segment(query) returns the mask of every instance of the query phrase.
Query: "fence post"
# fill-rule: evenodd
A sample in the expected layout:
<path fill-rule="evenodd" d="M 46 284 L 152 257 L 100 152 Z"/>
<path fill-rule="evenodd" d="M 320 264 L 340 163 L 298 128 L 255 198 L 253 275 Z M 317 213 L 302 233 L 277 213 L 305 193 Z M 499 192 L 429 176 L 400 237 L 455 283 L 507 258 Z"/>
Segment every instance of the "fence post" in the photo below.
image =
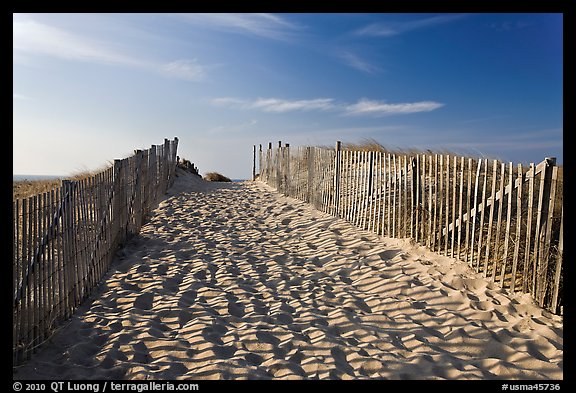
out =
<path fill-rule="evenodd" d="M 76 277 L 74 265 L 74 240 L 75 240 L 73 216 L 74 209 L 72 192 L 74 183 L 70 180 L 62 180 L 63 208 L 62 214 L 63 236 L 63 262 L 65 294 L 67 304 L 65 318 L 71 317 L 76 306 L 77 297 L 76 290 Z"/>
<path fill-rule="evenodd" d="M 369 165 L 368 190 L 368 194 L 371 198 L 373 194 L 373 186 L 374 180 L 373 182 L 374 170 L 374 151 L 370 151 L 369 154 Z"/>
<path fill-rule="evenodd" d="M 141 180 L 142 176 L 142 168 L 143 154 L 142 150 L 134 150 L 136 160 L 135 177 L 134 193 L 132 211 L 134 223 L 134 227 L 133 229 L 134 233 L 138 233 L 140 229 L 142 221 L 143 204 L 142 203 L 142 194 L 141 190 L 142 186 Z"/>
<path fill-rule="evenodd" d="M 410 237 L 417 240 L 418 236 L 418 226 L 416 218 L 418 206 L 417 193 L 417 183 L 418 179 L 417 166 L 417 161 L 415 157 L 411 157 L 410 161 L 411 175 L 411 186 L 410 190 L 411 196 L 411 232 Z"/>
<path fill-rule="evenodd" d="M 150 184 L 149 191 L 149 198 L 151 202 L 151 206 L 155 204 L 157 200 L 158 173 L 157 152 L 156 145 L 151 145 L 149 156 L 149 178 L 150 176 L 149 183 Z"/>
<path fill-rule="evenodd" d="M 171 152 L 170 173 L 170 181 L 169 186 L 170 188 L 173 184 L 175 180 L 175 172 L 178 160 L 177 151 L 178 141 L 179 141 L 177 137 L 174 137 L 174 139 L 170 144 L 171 148 Z"/>
<path fill-rule="evenodd" d="M 252 175 L 252 181 L 255 181 L 256 177 L 256 145 L 253 145 L 253 158 Z"/>
<path fill-rule="evenodd" d="M 150 210 L 150 202 L 148 197 L 149 193 L 149 176 L 148 172 L 149 168 L 149 151 L 145 149 L 142 153 L 142 158 L 141 163 L 142 167 L 141 178 L 142 190 L 141 188 L 142 197 L 141 195 L 142 201 L 142 222 L 144 222 L 146 216 Z"/>
<path fill-rule="evenodd" d="M 341 175 L 341 141 L 336 141 L 335 150 L 336 153 L 335 158 L 335 163 L 334 186 L 335 193 L 334 198 L 334 208 L 336 217 L 340 217 L 340 191 L 341 183 L 340 185 Z"/>
<path fill-rule="evenodd" d="M 553 313 L 558 313 L 558 302 L 560 285 L 560 281 L 562 276 L 563 252 L 563 209 L 562 207 L 561 215 L 560 228 L 558 245 L 558 249 L 556 257 L 556 262 L 554 284 L 552 299 L 550 308 Z M 563 314 L 562 308 L 560 314 Z"/>
<path fill-rule="evenodd" d="M 533 296 L 536 301 L 543 307 L 544 301 L 547 289 L 547 284 L 548 256 L 550 237 L 550 229 L 548 228 L 551 224 L 551 216 L 549 219 L 550 208 L 550 204 L 554 204 L 553 198 L 556 196 L 552 189 L 552 178 L 553 168 L 556 164 L 556 157 L 545 157 L 546 165 L 542 177 L 543 190 L 540 195 L 541 216 L 539 211 L 539 215 L 538 219 L 540 225 L 538 230 L 539 238 L 535 239 L 538 245 L 538 251 L 536 256 L 537 269 L 533 272 L 538 279 L 537 289 Z"/>
<path fill-rule="evenodd" d="M 276 188 L 279 193 L 281 190 L 281 165 L 282 143 L 280 140 L 278 143 L 278 147 L 276 155 Z"/>
<path fill-rule="evenodd" d="M 273 153 L 272 146 L 272 142 L 269 142 L 268 145 L 267 154 L 266 152 L 267 157 L 266 162 L 266 182 L 269 186 L 270 184 L 270 179 L 272 175 L 273 165 L 272 167 L 273 160 L 272 162 Z"/>
<path fill-rule="evenodd" d="M 314 153 L 313 147 L 307 147 L 307 176 L 307 202 L 313 204 L 313 193 L 314 163 L 313 164 L 314 157 Z"/>
<path fill-rule="evenodd" d="M 169 141 L 166 137 L 164 141 L 163 156 L 162 158 L 163 162 L 163 175 L 162 173 L 163 178 L 162 195 L 164 195 L 168 189 L 169 183 L 168 184 L 169 172 L 170 168 L 168 164 L 169 164 L 169 153 L 170 145 Z"/>
<path fill-rule="evenodd" d="M 263 177 L 262 164 L 262 144 L 259 144 L 259 148 L 258 167 L 258 171 L 259 169 L 258 176 L 260 181 L 262 181 Z"/>
<path fill-rule="evenodd" d="M 113 232 L 114 244 L 113 249 L 117 248 L 124 240 L 124 233 L 125 227 L 123 210 L 125 202 L 125 189 L 123 175 L 123 160 L 119 159 L 114 159 L 114 188 L 113 195 L 114 193 L 113 216 L 114 221 Z"/>
<path fill-rule="evenodd" d="M 285 189 L 284 194 L 287 196 L 291 195 L 290 194 L 290 145 L 289 143 L 285 143 L 284 153 L 285 157 L 285 164 L 284 185 Z"/>

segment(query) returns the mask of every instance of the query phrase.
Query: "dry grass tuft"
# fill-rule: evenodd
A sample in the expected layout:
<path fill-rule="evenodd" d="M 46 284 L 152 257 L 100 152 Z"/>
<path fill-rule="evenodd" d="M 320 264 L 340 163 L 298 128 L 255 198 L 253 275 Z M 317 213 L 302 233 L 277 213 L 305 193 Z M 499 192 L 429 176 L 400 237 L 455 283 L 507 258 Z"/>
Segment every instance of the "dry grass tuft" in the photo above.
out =
<path fill-rule="evenodd" d="M 37 180 L 33 181 L 29 180 L 15 181 L 13 183 L 13 200 L 27 198 L 35 195 L 44 193 L 57 188 L 61 186 L 61 179 L 51 179 L 49 180 Z"/>
<path fill-rule="evenodd" d="M 205 174 L 203 178 L 208 181 L 217 182 L 231 182 L 231 179 L 219 173 L 215 172 L 210 172 Z"/>
<path fill-rule="evenodd" d="M 80 181 L 94 176 L 108 169 L 112 164 L 110 162 L 94 170 L 79 170 L 66 177 L 56 179 L 44 180 L 31 180 L 13 181 L 13 200 L 26 198 L 53 190 L 61 186 L 63 180 Z"/>
<path fill-rule="evenodd" d="M 420 150 L 412 148 L 389 148 L 384 146 L 373 138 L 364 138 L 358 143 L 343 143 L 342 150 L 355 151 L 371 151 L 402 155 L 414 155 L 427 154 L 425 155 L 433 154 L 458 156 L 458 154 L 447 149 L 433 150 L 428 149 L 426 150 Z"/>

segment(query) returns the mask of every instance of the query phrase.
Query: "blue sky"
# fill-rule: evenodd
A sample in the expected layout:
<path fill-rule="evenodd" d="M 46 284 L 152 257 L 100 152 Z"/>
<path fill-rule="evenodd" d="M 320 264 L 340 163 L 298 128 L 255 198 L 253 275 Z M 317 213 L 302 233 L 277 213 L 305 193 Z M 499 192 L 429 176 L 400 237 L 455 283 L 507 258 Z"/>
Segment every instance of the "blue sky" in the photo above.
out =
<path fill-rule="evenodd" d="M 544 157 L 555 156 L 562 163 L 563 129 L 563 14 L 521 13 L 483 14 L 136 14 L 13 14 L 13 174 L 68 175 L 80 170 L 94 170 L 114 159 L 179 136 L 179 155 L 196 163 L 202 173 L 215 170 L 233 178 L 248 178 L 251 174 L 253 145 L 282 141 L 297 145 L 334 145 L 334 141 L 357 142 L 370 137 L 391 148 L 447 149 L 458 153 L 524 163 L 541 161 Z"/>

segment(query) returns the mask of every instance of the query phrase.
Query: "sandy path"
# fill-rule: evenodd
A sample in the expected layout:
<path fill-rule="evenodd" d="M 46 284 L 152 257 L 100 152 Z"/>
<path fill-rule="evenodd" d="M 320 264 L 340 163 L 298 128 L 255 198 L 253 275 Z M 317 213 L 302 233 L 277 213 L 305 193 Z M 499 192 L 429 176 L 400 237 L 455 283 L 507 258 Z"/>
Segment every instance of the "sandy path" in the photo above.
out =
<path fill-rule="evenodd" d="M 528 296 L 510 295 L 467 269 L 464 263 L 442 257 L 400 240 L 383 239 L 314 210 L 302 202 L 280 196 L 261 183 L 206 184 L 181 173 L 170 194 L 121 254 L 95 296 L 32 360 L 14 373 L 14 379 L 123 379 L 195 379 L 316 378 L 345 379 L 370 378 L 407 379 L 511 379 L 542 378 L 563 379 L 563 321 L 532 305 Z"/>

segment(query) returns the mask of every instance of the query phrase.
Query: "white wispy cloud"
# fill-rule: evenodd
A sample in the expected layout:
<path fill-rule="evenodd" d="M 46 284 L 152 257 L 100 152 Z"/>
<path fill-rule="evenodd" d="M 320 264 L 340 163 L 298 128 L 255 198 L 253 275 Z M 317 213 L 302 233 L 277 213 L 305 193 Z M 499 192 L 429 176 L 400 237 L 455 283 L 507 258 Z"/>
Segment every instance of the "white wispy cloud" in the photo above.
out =
<path fill-rule="evenodd" d="M 161 67 L 163 73 L 168 76 L 190 81 L 200 81 L 204 80 L 206 72 L 205 71 L 205 67 L 197 63 L 196 59 L 191 60 L 177 60 L 166 64 Z"/>
<path fill-rule="evenodd" d="M 432 101 L 425 101 L 409 103 L 387 103 L 382 101 L 378 101 L 365 99 L 361 99 L 356 103 L 345 107 L 345 114 L 350 115 L 363 115 L 380 116 L 415 113 L 422 112 L 429 112 L 444 106 L 444 104 Z"/>
<path fill-rule="evenodd" d="M 69 60 L 138 66 L 144 65 L 142 61 L 125 55 L 111 49 L 104 43 L 94 39 L 80 36 L 59 28 L 40 23 L 30 19 L 17 18 L 15 17 L 13 21 L 13 49 L 15 53 L 42 55 Z"/>
<path fill-rule="evenodd" d="M 209 100 L 211 104 L 212 104 L 216 106 L 237 107 L 241 108 L 246 106 L 247 105 L 247 101 L 241 99 L 230 97 L 217 97 L 219 98 L 214 98 Z"/>
<path fill-rule="evenodd" d="M 280 40 L 292 37 L 294 33 L 301 30 L 302 26 L 294 24 L 283 17 L 274 14 L 264 13 L 244 13 L 240 14 L 224 13 L 195 13 L 193 14 L 178 14 L 182 19 L 195 25 L 219 30 L 252 35 L 267 38 Z"/>
<path fill-rule="evenodd" d="M 219 106 L 235 107 L 242 109 L 257 109 L 265 112 L 282 113 L 294 111 L 327 110 L 334 108 L 333 99 L 329 98 L 320 98 L 308 100 L 290 100 L 275 98 L 259 98 L 251 101 L 228 97 L 223 97 L 210 100 L 212 104 Z"/>
<path fill-rule="evenodd" d="M 362 58 L 358 55 L 349 51 L 342 51 L 338 53 L 338 57 L 347 65 L 355 69 L 368 74 L 373 74 L 377 73 L 381 71 L 380 67 L 374 65 Z"/>
<path fill-rule="evenodd" d="M 272 113 L 282 113 L 296 111 L 308 111 L 313 110 L 332 111 L 339 112 L 345 115 L 366 116 L 380 116 L 404 114 L 423 112 L 429 112 L 444 106 L 444 104 L 432 101 L 425 101 L 409 103 L 388 103 L 381 101 L 362 99 L 354 104 L 337 103 L 333 98 L 320 98 L 304 100 L 290 100 L 275 98 L 260 98 L 253 100 L 246 100 L 230 97 L 222 97 L 209 100 L 213 105 L 222 106 L 246 110 L 259 110 Z"/>
<path fill-rule="evenodd" d="M 273 112 L 280 113 L 292 111 L 313 110 L 327 110 L 333 108 L 333 99 L 327 98 L 321 98 L 309 100 L 287 100 L 272 98 L 265 99 L 258 99 L 250 105 L 251 107 L 262 110 L 266 112 Z"/>
<path fill-rule="evenodd" d="M 108 65 L 133 67 L 147 70 L 158 74 L 193 82 L 204 81 L 207 73 L 207 67 L 201 64 L 195 59 L 181 59 L 163 63 L 153 60 L 127 55 L 116 49 L 118 44 L 97 39 L 45 24 L 23 16 L 15 15 L 13 22 L 13 51 L 16 56 L 45 56 L 70 61 L 77 61 Z"/>
<path fill-rule="evenodd" d="M 432 27 L 459 20 L 467 16 L 466 14 L 448 14 L 446 15 L 441 15 L 425 18 L 408 21 L 398 22 L 390 22 L 374 23 L 356 31 L 356 35 L 368 36 L 389 37 L 405 33 L 410 31 Z"/>

